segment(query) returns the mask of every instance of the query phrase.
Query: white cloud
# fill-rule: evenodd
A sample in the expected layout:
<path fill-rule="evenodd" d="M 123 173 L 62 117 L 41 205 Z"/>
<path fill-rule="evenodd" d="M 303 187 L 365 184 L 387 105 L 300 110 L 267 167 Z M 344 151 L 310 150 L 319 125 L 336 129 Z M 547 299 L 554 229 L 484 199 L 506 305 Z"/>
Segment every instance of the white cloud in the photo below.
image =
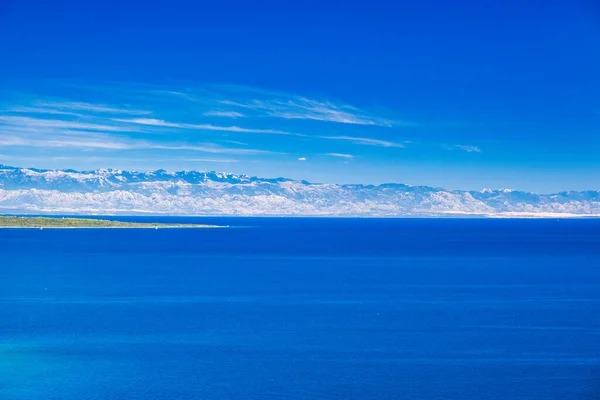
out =
<path fill-rule="evenodd" d="M 29 117 L 15 116 L 0 116 L 0 123 L 7 125 L 32 129 L 33 128 L 74 129 L 79 129 L 100 131 L 123 132 L 134 132 L 139 130 L 131 126 L 99 124 L 53 119 L 41 119 Z"/>
<path fill-rule="evenodd" d="M 51 138 L 36 136 L 25 138 L 16 136 L 0 135 L 0 146 L 56 148 L 73 148 L 115 150 L 151 150 L 194 151 L 217 154 L 232 154 L 243 155 L 276 154 L 267 150 L 223 147 L 212 143 L 189 144 L 173 143 L 159 143 L 140 140 L 126 139 L 120 139 L 105 135 L 88 132 L 77 132 L 77 135 L 60 136 Z"/>
<path fill-rule="evenodd" d="M 113 121 L 124 122 L 129 124 L 144 125 L 148 126 L 165 127 L 183 129 L 208 130 L 215 131 L 237 132 L 244 133 L 260 133 L 271 134 L 290 135 L 303 136 L 305 135 L 296 134 L 289 132 L 279 130 L 263 129 L 246 128 L 235 126 L 221 126 L 209 124 L 195 124 L 171 122 L 157 119 L 145 118 L 119 119 L 114 118 Z"/>
<path fill-rule="evenodd" d="M 52 161 L 103 161 L 120 160 L 117 158 L 105 157 L 101 157 L 91 156 L 88 154 L 81 156 L 66 156 L 40 157 L 28 156 L 8 155 L 4 155 L 0 154 L 0 165 L 2 165 L 1 160 L 6 160 L 23 162 L 24 161 L 29 162 Z M 145 160 L 148 161 L 153 161 L 151 160 Z"/>
<path fill-rule="evenodd" d="M 233 111 L 208 111 L 203 114 L 206 116 L 211 116 L 222 117 L 235 118 L 244 117 L 245 115 L 239 112 Z"/>
<path fill-rule="evenodd" d="M 0 146 L 7 146 L 32 147 L 57 147 L 80 148 L 91 148 L 102 149 L 121 150 L 130 149 L 132 148 L 129 144 L 114 141 L 102 140 L 96 140 L 84 137 L 78 137 L 74 139 L 64 138 L 42 139 L 44 138 L 25 138 L 10 136 L 0 136 Z"/>
<path fill-rule="evenodd" d="M 279 91 L 265 90 L 258 88 L 240 85 L 204 85 L 184 93 L 167 90 L 154 90 L 153 93 L 172 96 L 198 104 L 203 104 L 207 106 L 214 104 L 230 106 L 230 110 L 208 111 L 204 115 L 213 116 L 240 117 L 240 108 L 254 112 L 254 115 L 242 115 L 248 117 L 252 116 L 288 119 L 310 120 L 348 124 L 381 126 L 385 127 L 396 126 L 412 126 L 416 123 L 393 120 L 341 102 L 312 99 Z"/>
<path fill-rule="evenodd" d="M 397 142 L 372 138 L 375 127 L 411 125 L 383 117 L 367 110 L 336 101 L 318 100 L 286 93 L 241 86 L 207 85 L 179 91 L 156 87 L 135 85 L 111 91 L 111 86 L 98 87 L 106 104 L 96 103 L 89 97 L 56 100 L 55 97 L 26 102 L 27 107 L 16 104 L 6 110 L 14 114 L 0 115 L 0 144 L 7 146 L 55 147 L 116 150 L 147 149 L 232 154 L 276 154 L 271 151 L 237 147 L 247 145 L 234 139 L 241 138 L 236 133 L 271 134 L 344 141 L 360 145 L 394 148 L 403 148 L 407 142 Z M 294 132 L 292 127 L 300 124 L 272 119 L 324 121 L 309 135 Z M 194 130 L 221 132 L 206 136 L 222 145 L 198 143 L 192 134 Z M 336 126 L 336 133 L 325 133 L 332 122 L 347 125 L 373 126 L 366 134 L 352 135 L 357 126 Z M 331 152 L 322 155 L 349 160 L 353 158 L 352 154 Z M 220 123 L 203 117 L 244 118 L 237 121 L 224 120 Z M 463 151 L 476 152 L 480 151 L 476 146 L 455 146 Z M 147 112 L 141 104 L 153 104 L 162 108 Z M 152 135 L 158 132 L 169 133 L 170 137 Z M 299 140 L 294 145 L 307 146 Z M 270 125 L 278 121 L 282 126 Z M 300 157 L 299 161 L 306 161 L 306 157 Z M 305 151 L 302 146 L 295 151 Z"/>
<path fill-rule="evenodd" d="M 320 102 L 300 97 L 293 101 L 275 103 L 277 109 L 269 114 L 272 116 L 288 119 L 302 119 L 334 122 L 348 124 L 367 125 L 392 126 L 391 121 L 369 116 L 364 114 L 355 108 L 348 106 L 339 106 L 329 102 Z"/>
<path fill-rule="evenodd" d="M 476 146 L 466 145 L 450 145 L 444 144 L 443 147 L 448 150 L 454 150 L 458 149 L 469 153 L 479 153 L 483 151 L 478 147 Z"/>
<path fill-rule="evenodd" d="M 61 102 L 39 101 L 35 103 L 42 107 L 58 109 L 59 110 L 65 110 L 85 111 L 102 113 L 121 114 L 144 115 L 151 114 L 151 111 L 131 109 L 127 108 L 118 108 L 100 104 L 94 104 L 82 102 Z"/>
<path fill-rule="evenodd" d="M 477 152 L 477 153 L 481 152 L 481 150 L 480 148 L 476 146 L 462 145 L 456 145 L 455 147 L 467 152 Z"/>
<path fill-rule="evenodd" d="M 402 123 L 394 122 L 390 120 L 370 115 L 366 112 L 351 106 L 342 104 L 336 104 L 331 102 L 314 100 L 303 97 L 278 94 L 280 98 L 257 100 L 220 100 L 221 104 L 258 111 L 268 116 L 278 118 L 289 119 L 312 120 L 327 122 L 334 122 L 346 124 L 367 125 L 383 126 L 388 127 L 395 125 L 407 125 L 407 123 Z"/>
<path fill-rule="evenodd" d="M 233 140 L 226 140 L 223 142 L 234 144 L 243 146 L 247 146 L 247 143 L 242 142 Z"/>
<path fill-rule="evenodd" d="M 336 153 L 326 153 L 325 155 L 333 157 L 336 157 L 350 159 L 354 158 L 354 156 L 350 154 Z"/>
<path fill-rule="evenodd" d="M 41 107 L 17 106 L 16 107 L 12 107 L 2 110 L 13 113 L 32 114 L 42 114 L 63 115 L 68 115 L 81 117 L 84 115 L 82 114 L 70 111 L 53 109 L 51 108 Z"/>
<path fill-rule="evenodd" d="M 179 150 L 197 151 L 202 152 L 220 154 L 220 153 L 227 154 L 250 155 L 267 154 L 276 154 L 273 152 L 265 150 L 251 149 L 229 148 L 211 144 L 201 144 L 197 145 L 191 144 L 153 144 L 147 143 L 137 145 L 133 148 L 148 149 Z"/>
<path fill-rule="evenodd" d="M 2 165 L 2 160 L 34 162 L 47 161 L 72 161 L 76 162 L 87 161 L 99 161 L 117 163 L 124 161 L 121 157 L 113 156 L 115 157 L 107 156 L 103 157 L 93 156 L 87 154 L 80 156 L 58 156 L 48 157 L 16 156 L 0 154 L 0 165 Z M 236 163 L 240 161 L 239 159 L 223 158 L 184 157 L 174 155 L 168 160 L 171 162 L 195 162 L 218 163 Z M 157 159 L 151 158 L 127 157 L 126 162 L 153 162 Z"/>
<path fill-rule="evenodd" d="M 358 144 L 372 146 L 402 148 L 406 146 L 401 143 L 393 142 L 382 140 L 377 139 L 360 137 L 346 136 L 318 136 L 321 138 L 331 140 L 338 140 L 349 141 Z"/>
<path fill-rule="evenodd" d="M 167 127 L 184 128 L 187 124 L 173 123 L 162 120 L 150 118 L 139 118 L 125 119 L 113 118 L 112 121 L 123 122 L 133 124 L 145 125 L 154 126 Z"/>
<path fill-rule="evenodd" d="M 177 158 L 176 161 L 198 162 L 202 162 L 221 163 L 236 163 L 240 161 L 236 159 L 225 159 L 205 158 Z"/>

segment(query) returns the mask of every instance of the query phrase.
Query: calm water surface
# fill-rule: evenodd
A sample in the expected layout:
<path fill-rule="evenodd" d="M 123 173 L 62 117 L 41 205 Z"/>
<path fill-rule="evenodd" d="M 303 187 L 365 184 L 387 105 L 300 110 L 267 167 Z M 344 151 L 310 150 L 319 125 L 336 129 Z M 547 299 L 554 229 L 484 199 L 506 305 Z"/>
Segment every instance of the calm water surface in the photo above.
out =
<path fill-rule="evenodd" d="M 0 230 L 0 400 L 195 399 L 597 399 L 600 392 L 600 220 L 391 220 L 353 219 L 164 218 L 160 221 L 206 222 L 233 226 L 229 229 L 181 230 Z"/>

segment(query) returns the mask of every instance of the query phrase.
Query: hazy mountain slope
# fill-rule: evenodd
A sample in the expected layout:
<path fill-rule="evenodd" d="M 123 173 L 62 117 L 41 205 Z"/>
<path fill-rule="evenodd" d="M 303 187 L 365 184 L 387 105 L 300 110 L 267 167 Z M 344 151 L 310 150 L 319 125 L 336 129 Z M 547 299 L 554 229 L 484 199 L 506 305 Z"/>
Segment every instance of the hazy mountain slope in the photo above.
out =
<path fill-rule="evenodd" d="M 118 170 L 102 170 L 90 171 L 26 169 L 0 166 L 0 213 L 154 213 L 202 215 L 341 215 L 390 216 L 472 214 L 500 216 L 510 213 L 521 213 L 543 215 L 557 213 L 591 215 L 600 213 L 600 191 L 568 192 L 548 195 L 506 190 L 454 191 L 422 186 L 415 187 L 400 184 L 358 185 L 317 184 L 281 178 L 269 179 L 214 172 L 185 171 L 172 173 L 162 170 L 144 173 Z"/>

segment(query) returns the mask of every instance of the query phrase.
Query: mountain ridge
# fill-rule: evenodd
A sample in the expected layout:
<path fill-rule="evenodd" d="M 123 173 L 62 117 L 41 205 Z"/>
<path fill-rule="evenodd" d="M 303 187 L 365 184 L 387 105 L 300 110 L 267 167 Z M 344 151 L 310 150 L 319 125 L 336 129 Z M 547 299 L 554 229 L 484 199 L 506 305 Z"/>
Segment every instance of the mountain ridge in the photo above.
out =
<path fill-rule="evenodd" d="M 312 183 L 284 178 L 262 178 L 254 176 L 213 171 L 200 171 L 190 170 L 171 172 L 162 169 L 146 172 L 129 171 L 118 169 L 101 169 L 86 171 L 51 169 L 23 168 L 0 165 L 0 213 L 18 213 L 129 214 L 133 213 L 187 215 L 233 215 L 380 216 L 398 217 L 407 216 L 553 216 L 600 216 L 600 191 L 567 191 L 550 194 L 544 194 L 506 189 L 484 189 L 480 191 L 449 190 L 428 186 L 414 186 L 398 183 L 386 183 L 377 185 Z"/>

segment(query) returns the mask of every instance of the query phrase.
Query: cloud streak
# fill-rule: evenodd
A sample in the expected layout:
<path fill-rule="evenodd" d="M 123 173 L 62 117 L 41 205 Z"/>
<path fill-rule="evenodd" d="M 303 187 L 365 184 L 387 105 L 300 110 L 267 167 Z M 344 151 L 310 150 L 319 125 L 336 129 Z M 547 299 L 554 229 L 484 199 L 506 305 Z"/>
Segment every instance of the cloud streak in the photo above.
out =
<path fill-rule="evenodd" d="M 12 151 L 25 153 L 27 147 L 97 150 L 104 156 L 113 151 L 116 155 L 128 150 L 152 150 L 188 156 L 185 151 L 211 154 L 256 155 L 305 153 L 350 160 L 355 156 L 342 152 L 320 153 L 310 147 L 314 140 L 325 141 L 343 141 L 357 145 L 387 148 L 403 148 L 407 142 L 398 142 L 374 138 L 370 134 L 395 126 L 410 125 L 342 102 L 310 98 L 287 93 L 240 86 L 206 85 L 193 89 L 175 90 L 146 85 L 117 87 L 111 92 L 112 85 L 98 86 L 96 95 L 93 88 L 71 88 L 76 94 L 79 89 L 83 96 L 60 99 L 53 97 L 39 98 L 23 95 L 27 102 L 18 102 L 2 108 L 0 116 L 0 146 L 18 148 Z M 461 150 L 471 152 L 481 151 L 477 147 L 457 146 Z M 262 138 L 261 135 L 280 135 L 286 139 Z M 242 137 L 238 134 L 258 134 Z M 303 124 L 296 121 L 315 121 Z M 299 157 L 299 161 L 306 161 L 306 157 Z M 356 134 L 358 128 L 364 133 Z"/>
<path fill-rule="evenodd" d="M 326 156 L 335 157 L 349 159 L 353 159 L 354 157 L 354 155 L 341 153 L 327 153 L 325 154 Z"/>
<path fill-rule="evenodd" d="M 57 156 L 45 158 L 45 160 L 54 161 L 86 161 L 90 160 L 97 161 L 122 161 L 122 159 L 118 157 L 101 157 L 85 155 L 83 156 Z M 198 162 L 221 163 L 236 163 L 241 161 L 237 159 L 227 158 L 215 158 L 193 157 L 179 157 L 179 156 L 169 161 L 184 162 Z M 40 161 L 39 157 L 16 156 L 0 154 L 0 160 L 21 161 Z M 128 162 L 147 162 L 156 161 L 156 158 L 149 158 L 129 157 L 125 160 Z"/>
<path fill-rule="evenodd" d="M 30 129 L 38 128 L 43 129 L 47 128 L 54 129 L 65 129 L 69 130 L 73 129 L 80 130 L 89 130 L 109 132 L 135 132 L 139 130 L 135 128 L 136 127 L 123 125 L 112 125 L 91 123 L 56 119 L 41 119 L 29 117 L 17 116 L 4 116 L 0 115 L 0 123 L 10 126 L 17 127 L 26 127 Z"/>
<path fill-rule="evenodd" d="M 236 118 L 245 117 L 245 115 L 239 112 L 233 111 L 208 111 L 203 114 L 204 116 L 208 116 L 232 118 Z"/>
<path fill-rule="evenodd" d="M 19 106 L 15 107 L 11 107 L 4 110 L 11 113 L 30 114 L 39 114 L 62 115 L 67 115 L 81 117 L 85 115 L 78 113 L 72 111 L 60 110 L 44 107 Z"/>
<path fill-rule="evenodd" d="M 11 146 L 22 147 L 39 147 L 46 148 L 50 147 L 54 148 L 58 147 L 73 148 L 85 148 L 116 150 L 124 150 L 133 148 L 129 144 L 112 141 L 90 139 L 89 137 L 79 137 L 75 139 L 63 138 L 46 139 L 40 138 L 24 138 L 12 136 L 6 136 L 2 135 L 0 138 L 0 145 L 7 147 Z"/>
<path fill-rule="evenodd" d="M 149 126 L 197 130 L 223 131 L 227 132 L 250 133 L 261 133 L 268 134 L 289 135 L 302 136 L 297 134 L 280 130 L 264 129 L 245 128 L 237 126 L 222 126 L 210 124 L 197 124 L 173 122 L 163 120 L 147 118 L 140 118 L 124 119 L 114 118 L 113 121 L 122 122 L 129 124 Z"/>
<path fill-rule="evenodd" d="M 394 125 L 393 121 L 378 117 L 372 116 L 363 111 L 349 105 L 337 104 L 326 101 L 319 101 L 297 96 L 290 96 L 281 100 L 256 99 L 247 101 L 221 100 L 220 103 L 225 105 L 257 111 L 267 116 L 277 118 L 287 119 L 310 120 L 325 122 L 333 122 L 345 124 L 382 126 L 386 127 L 390 127 Z"/>
<path fill-rule="evenodd" d="M 293 120 L 309 120 L 330 123 L 337 123 L 351 125 L 367 125 L 384 127 L 399 126 L 414 126 L 418 124 L 412 122 L 400 121 L 395 118 L 387 118 L 372 112 L 338 101 L 315 99 L 288 93 L 240 85 L 205 85 L 184 92 L 168 90 L 154 90 L 154 94 L 165 95 L 202 106 L 218 105 L 221 109 L 217 111 L 205 111 L 204 116 L 239 117 L 266 117 Z M 239 110 L 245 110 L 244 115 Z"/>
<path fill-rule="evenodd" d="M 61 111 L 65 110 L 74 111 L 78 111 L 100 113 L 120 114 L 143 115 L 147 115 L 153 113 L 150 111 L 125 108 L 118 108 L 106 105 L 81 102 L 63 102 L 41 101 L 37 101 L 35 104 L 46 109 L 53 109 Z"/>
<path fill-rule="evenodd" d="M 478 147 L 477 146 L 463 145 L 457 145 L 454 147 L 456 147 L 462 150 L 470 153 L 475 152 L 479 153 L 479 152 L 483 151 Z"/>
<path fill-rule="evenodd" d="M 480 147 L 469 145 L 444 145 L 442 146 L 448 150 L 461 150 L 470 153 L 479 153 L 483 151 L 479 148 Z"/>
<path fill-rule="evenodd" d="M 236 159 L 225 159 L 205 158 L 191 158 L 185 157 L 183 158 L 177 158 L 177 161 L 196 162 L 201 162 L 222 163 L 236 163 L 240 161 Z"/>
<path fill-rule="evenodd" d="M 335 140 L 348 141 L 357 144 L 370 146 L 374 146 L 394 148 L 403 148 L 406 146 L 402 143 L 400 143 L 371 138 L 360 137 L 348 136 L 318 136 L 321 138 L 331 140 Z"/>
<path fill-rule="evenodd" d="M 0 135 L 0 146 L 9 147 L 30 147 L 53 148 L 87 149 L 110 150 L 158 150 L 181 151 L 195 151 L 215 154 L 258 155 L 277 154 L 267 150 L 223 147 L 216 144 L 210 143 L 191 144 L 185 143 L 158 143 L 140 140 L 135 140 L 129 139 L 125 140 L 121 140 L 105 135 L 88 132 L 78 132 L 77 136 L 65 136 L 52 138 L 38 137 L 31 137 L 25 138 L 17 136 L 4 135 Z"/>

